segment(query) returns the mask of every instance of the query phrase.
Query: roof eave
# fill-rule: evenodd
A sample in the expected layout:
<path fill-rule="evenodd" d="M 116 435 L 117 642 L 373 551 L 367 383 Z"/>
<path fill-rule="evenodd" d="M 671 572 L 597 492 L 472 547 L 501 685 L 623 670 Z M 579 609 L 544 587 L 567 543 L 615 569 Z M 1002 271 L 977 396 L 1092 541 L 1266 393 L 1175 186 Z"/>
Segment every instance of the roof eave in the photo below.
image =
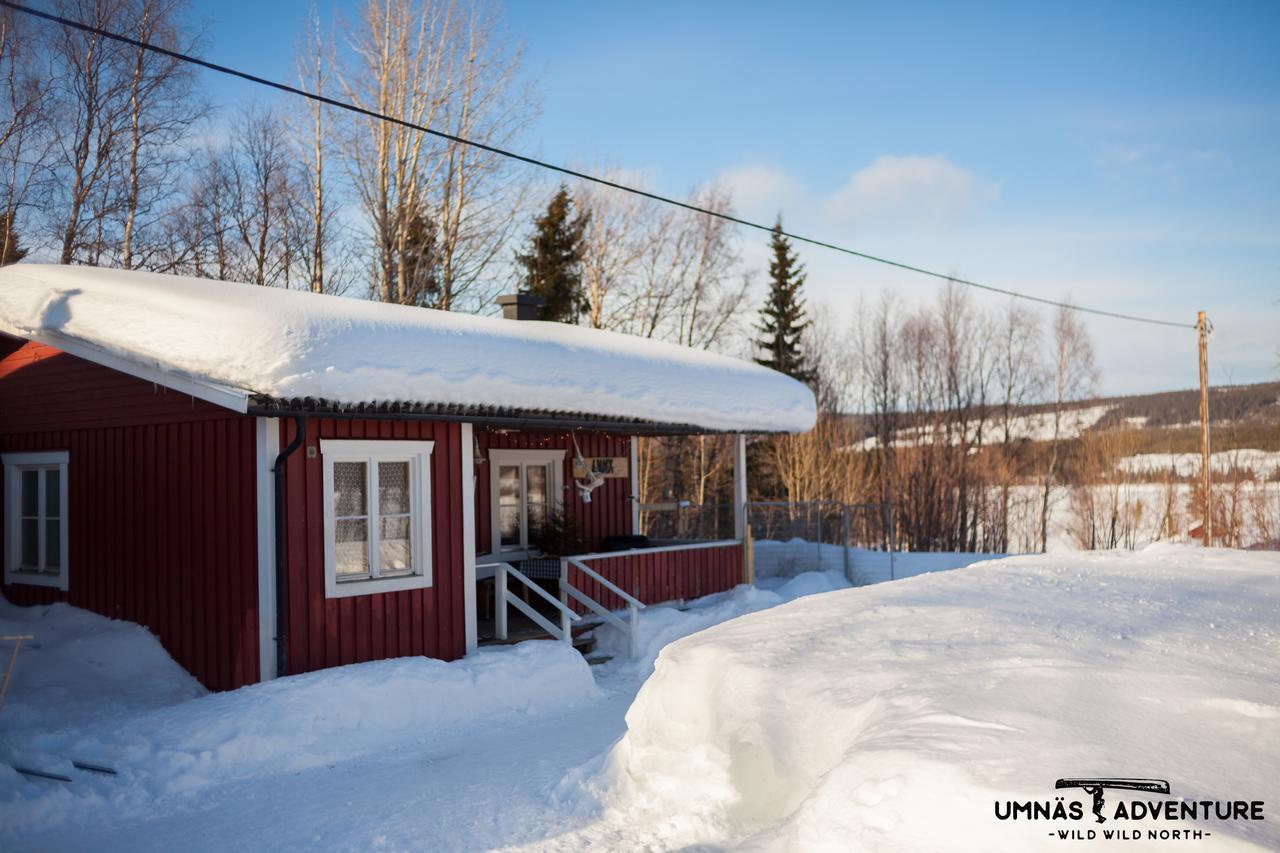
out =
<path fill-rule="evenodd" d="M 251 395 L 247 390 L 175 371 L 118 355 L 95 344 L 69 335 L 46 331 L 34 332 L 0 326 L 0 333 L 48 346 L 72 356 L 205 401 L 241 414 L 246 413 Z"/>
<path fill-rule="evenodd" d="M 312 398 L 278 398 L 262 395 L 251 395 L 246 413 L 255 416 L 276 417 L 309 416 L 346 419 L 420 420 L 470 423 L 514 429 L 584 429 L 642 435 L 707 435 L 743 432 L 758 433 L 781 432 L 755 429 L 714 429 L 696 425 L 611 417 L 597 414 L 573 412 L 533 410 L 504 407 L 454 404 L 429 404 L 404 401 L 350 404 Z"/>

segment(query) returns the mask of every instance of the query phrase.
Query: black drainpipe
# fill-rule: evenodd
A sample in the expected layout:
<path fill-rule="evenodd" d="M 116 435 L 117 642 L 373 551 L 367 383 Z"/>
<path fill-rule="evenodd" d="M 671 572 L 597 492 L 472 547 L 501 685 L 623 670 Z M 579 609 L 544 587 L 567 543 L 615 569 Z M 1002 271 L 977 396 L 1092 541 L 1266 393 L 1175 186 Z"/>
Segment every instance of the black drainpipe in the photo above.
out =
<path fill-rule="evenodd" d="M 286 641 L 287 637 L 287 602 L 285 522 L 285 460 L 304 442 L 308 419 L 306 415 L 294 415 L 295 437 L 277 456 L 273 467 L 275 516 L 275 581 L 276 603 L 276 677 L 287 675 Z"/>

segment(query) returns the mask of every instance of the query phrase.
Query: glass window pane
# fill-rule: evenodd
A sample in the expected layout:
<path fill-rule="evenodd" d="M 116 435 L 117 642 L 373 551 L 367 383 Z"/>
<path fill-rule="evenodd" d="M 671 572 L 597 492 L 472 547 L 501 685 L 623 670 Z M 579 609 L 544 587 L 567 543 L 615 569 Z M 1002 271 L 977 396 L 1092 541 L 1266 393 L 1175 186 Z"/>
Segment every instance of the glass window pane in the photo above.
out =
<path fill-rule="evenodd" d="M 45 470 L 45 515 L 49 518 L 60 518 L 60 471 L 56 468 Z"/>
<path fill-rule="evenodd" d="M 363 575 L 368 573 L 368 522 L 363 519 L 348 519 L 336 521 L 336 538 L 335 557 L 336 573 L 339 579 L 346 575 Z"/>
<path fill-rule="evenodd" d="M 333 466 L 334 512 L 336 517 L 367 516 L 367 464 L 363 462 L 335 462 Z"/>
<path fill-rule="evenodd" d="M 380 519 L 380 545 L 381 554 L 380 571 L 384 573 L 409 572 L 412 568 L 412 550 L 410 532 L 410 518 L 405 516 Z"/>
<path fill-rule="evenodd" d="M 546 518 L 546 504 L 540 504 L 530 503 L 528 506 L 528 521 L 531 541 L 536 539 L 537 535 L 543 528 Z"/>
<path fill-rule="evenodd" d="M 409 464 L 406 460 L 395 462 L 378 462 L 379 513 L 385 515 L 410 513 L 409 474 Z"/>
<path fill-rule="evenodd" d="M 547 495 L 549 468 L 545 466 L 530 466 L 526 468 L 527 515 L 530 538 L 534 538 L 544 525 L 546 517 Z"/>
<path fill-rule="evenodd" d="M 520 506 L 501 506 L 499 510 L 500 518 L 500 544 L 505 547 L 521 545 L 520 520 Z"/>
<path fill-rule="evenodd" d="M 59 573 L 61 564 L 60 539 L 60 521 L 56 519 L 46 521 L 45 534 L 46 544 L 44 568 L 55 574 Z"/>
<path fill-rule="evenodd" d="M 520 500 L 520 466 L 499 466 L 499 503 L 505 506 L 518 505 Z"/>
<path fill-rule="evenodd" d="M 20 567 L 33 569 L 38 568 L 39 556 L 38 520 L 34 518 L 25 518 L 21 520 L 20 533 Z"/>
<path fill-rule="evenodd" d="M 544 466 L 530 466 L 526 469 L 527 497 L 529 503 L 545 503 L 547 495 L 548 468 Z"/>
<path fill-rule="evenodd" d="M 38 515 L 39 499 L 38 501 L 39 470 L 22 470 L 21 475 L 21 495 L 22 517 L 34 517 Z"/>

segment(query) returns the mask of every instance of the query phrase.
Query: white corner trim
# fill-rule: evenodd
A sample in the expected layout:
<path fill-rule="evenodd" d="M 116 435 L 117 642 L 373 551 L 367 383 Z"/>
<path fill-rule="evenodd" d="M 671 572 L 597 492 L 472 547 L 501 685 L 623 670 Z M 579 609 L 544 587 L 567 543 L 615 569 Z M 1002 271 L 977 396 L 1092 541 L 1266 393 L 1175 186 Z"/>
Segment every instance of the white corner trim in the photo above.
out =
<path fill-rule="evenodd" d="M 56 333 L 0 329 L 16 337 L 50 346 L 70 355 L 99 365 L 243 414 L 248 410 L 249 392 L 240 388 L 168 370 L 158 365 L 150 366 L 106 350 L 92 343 Z"/>
<path fill-rule="evenodd" d="M 478 649 L 476 567 L 475 516 L 475 488 L 477 476 L 474 463 L 473 436 L 473 424 L 462 422 L 460 438 L 462 492 L 463 582 L 464 602 L 465 654 L 471 654 Z"/>
<path fill-rule="evenodd" d="M 433 583 L 432 521 L 433 512 L 430 462 L 435 442 L 427 440 L 321 439 L 324 513 L 323 517 L 325 598 L 341 598 L 430 587 Z M 411 551 L 414 563 L 412 574 L 338 582 L 336 575 L 336 524 L 333 508 L 333 465 L 335 461 L 375 462 L 381 459 L 410 462 L 410 505 L 421 509 L 413 513 L 411 528 Z M 377 467 L 371 466 L 370 502 L 377 499 Z M 377 525 L 370 523 L 370 548 L 376 550 Z M 374 517 L 374 507 L 370 505 L 370 520 Z"/>
<path fill-rule="evenodd" d="M 4 580 L 6 584 L 16 584 L 52 587 L 66 592 L 69 588 L 69 577 L 71 564 L 69 548 L 69 451 L 42 451 L 0 454 L 0 463 L 4 465 L 3 512 L 5 538 L 4 559 Z M 59 508 L 61 569 L 57 575 L 19 571 L 20 549 L 20 515 L 18 511 L 20 482 L 19 473 L 22 466 L 48 466 L 59 465 L 59 486 L 61 503 Z"/>
<path fill-rule="evenodd" d="M 275 510 L 275 485 L 272 469 L 279 451 L 279 419 L 258 417 L 255 424 L 256 432 L 255 476 L 256 483 L 257 521 L 258 615 L 260 682 L 276 678 L 276 639 L 278 634 L 276 621 Z"/>

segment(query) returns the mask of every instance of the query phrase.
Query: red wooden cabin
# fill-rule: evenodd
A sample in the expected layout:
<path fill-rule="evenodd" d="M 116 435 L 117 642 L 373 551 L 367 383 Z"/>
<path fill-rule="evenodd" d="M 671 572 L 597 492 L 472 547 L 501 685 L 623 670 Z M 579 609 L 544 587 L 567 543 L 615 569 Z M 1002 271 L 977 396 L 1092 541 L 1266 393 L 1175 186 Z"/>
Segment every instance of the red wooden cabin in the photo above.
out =
<path fill-rule="evenodd" d="M 282 674 L 408 654 L 456 660 L 479 644 L 478 614 L 496 594 L 499 630 L 509 607 L 529 609 L 518 561 L 537 555 L 529 536 L 552 507 L 578 521 L 589 553 L 565 560 L 540 615 L 558 630 L 582 612 L 693 597 L 728 588 L 742 580 L 745 477 L 741 438 L 735 476 L 737 536 L 729 540 L 602 552 L 611 537 L 638 532 L 634 451 L 636 435 L 800 431 L 813 424 L 813 397 L 803 385 L 759 366 L 621 335 L 544 323 L 469 316 L 237 284 L 80 267 L 17 265 L 0 269 L 0 439 L 4 484 L 4 597 L 23 606 L 59 601 L 148 626 L 178 662 L 212 689 L 229 689 Z"/>

